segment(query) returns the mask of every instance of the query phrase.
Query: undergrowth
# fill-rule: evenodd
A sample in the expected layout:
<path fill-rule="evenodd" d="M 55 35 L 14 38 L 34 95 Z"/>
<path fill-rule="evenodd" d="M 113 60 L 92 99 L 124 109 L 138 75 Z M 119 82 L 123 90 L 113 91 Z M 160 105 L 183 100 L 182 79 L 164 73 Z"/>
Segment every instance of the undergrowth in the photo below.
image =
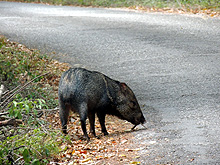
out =
<path fill-rule="evenodd" d="M 69 67 L 64 64 L 60 64 L 35 50 L 30 50 L 20 44 L 13 42 L 11 42 L 2 36 L 0 36 L 0 85 L 1 86 L 0 97 L 0 164 L 48 164 L 53 157 L 59 153 L 59 145 L 61 141 L 57 142 L 57 136 L 61 137 L 59 130 L 54 129 L 52 125 L 47 120 L 47 115 L 57 110 L 58 103 L 57 98 L 57 90 L 60 73 Z"/>

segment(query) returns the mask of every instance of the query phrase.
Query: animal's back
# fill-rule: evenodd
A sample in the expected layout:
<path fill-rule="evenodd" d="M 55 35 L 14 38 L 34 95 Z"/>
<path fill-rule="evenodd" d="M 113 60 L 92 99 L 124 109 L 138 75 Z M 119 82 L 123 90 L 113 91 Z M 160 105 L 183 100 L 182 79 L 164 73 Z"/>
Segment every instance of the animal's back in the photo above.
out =
<path fill-rule="evenodd" d="M 60 81 L 59 88 L 59 96 L 62 101 L 67 102 L 75 103 L 84 101 L 91 102 L 97 101 L 103 94 L 105 90 L 105 85 L 103 79 L 103 75 L 101 73 L 87 70 L 82 68 L 72 68 L 62 74 Z"/>

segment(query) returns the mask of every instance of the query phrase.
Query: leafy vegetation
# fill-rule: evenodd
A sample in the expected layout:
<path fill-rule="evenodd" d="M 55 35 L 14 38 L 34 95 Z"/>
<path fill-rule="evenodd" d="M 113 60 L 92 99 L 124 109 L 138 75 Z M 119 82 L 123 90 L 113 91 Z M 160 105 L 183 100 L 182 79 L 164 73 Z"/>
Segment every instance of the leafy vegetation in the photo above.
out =
<path fill-rule="evenodd" d="M 34 50 L 30 50 L 20 44 L 11 42 L 0 35 L 0 85 L 6 89 L 1 88 L 0 101 L 1 108 L 0 109 L 0 164 L 47 164 L 59 151 L 57 136 L 62 137 L 59 132 L 59 130 L 51 129 L 52 128 L 51 124 L 47 122 L 47 117 L 50 112 L 48 109 L 56 110 L 57 104 L 56 94 L 58 79 L 57 79 L 62 71 L 62 64 L 60 69 L 54 67 L 56 62 L 50 59 L 45 55 L 40 54 L 39 51 Z"/>
<path fill-rule="evenodd" d="M 46 56 L 35 50 L 31 50 L 20 44 L 12 42 L 1 36 L 0 37 L 0 125 L 0 164 L 31 164 L 35 165 L 44 164 L 68 163 L 77 164 L 140 164 L 139 157 L 135 154 L 141 148 L 135 148 L 131 147 L 132 139 L 131 131 L 132 125 L 112 116 L 106 116 L 106 126 L 110 135 L 106 137 L 102 136 L 100 124 L 96 124 L 96 131 L 99 138 L 91 137 L 91 142 L 87 144 L 86 141 L 81 140 L 83 133 L 81 128 L 79 116 L 72 113 L 69 119 L 68 130 L 69 136 L 63 136 L 60 132 L 60 123 L 58 111 L 57 95 L 58 83 L 61 73 L 70 67 L 66 64 L 60 63 L 57 61 L 50 59 Z M 2 85 L 6 88 L 2 91 Z M 98 118 L 95 122 L 98 123 Z"/>

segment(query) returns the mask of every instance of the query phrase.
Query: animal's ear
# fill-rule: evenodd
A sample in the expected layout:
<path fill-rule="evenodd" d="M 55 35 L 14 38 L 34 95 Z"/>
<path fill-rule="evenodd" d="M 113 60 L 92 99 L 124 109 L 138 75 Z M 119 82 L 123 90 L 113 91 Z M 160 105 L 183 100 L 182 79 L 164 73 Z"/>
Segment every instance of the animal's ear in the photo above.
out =
<path fill-rule="evenodd" d="M 120 83 L 120 88 L 123 93 L 127 90 L 127 85 L 124 83 Z"/>

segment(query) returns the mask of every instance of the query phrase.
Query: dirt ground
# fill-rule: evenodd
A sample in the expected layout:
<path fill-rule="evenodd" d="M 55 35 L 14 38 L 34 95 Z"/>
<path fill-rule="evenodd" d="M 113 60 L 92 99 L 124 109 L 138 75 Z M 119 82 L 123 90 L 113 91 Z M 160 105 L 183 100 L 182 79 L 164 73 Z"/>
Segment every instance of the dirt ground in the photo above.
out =
<path fill-rule="evenodd" d="M 51 164 L 57 164 L 57 162 L 67 164 L 119 164 L 141 164 L 138 160 L 139 156 L 137 155 L 138 147 L 136 148 L 132 145 L 133 137 L 131 133 L 131 129 L 133 125 L 127 122 L 110 115 L 106 116 L 106 127 L 109 134 L 108 136 L 104 136 L 101 132 L 101 127 L 96 116 L 96 133 L 98 138 L 93 137 L 90 135 L 91 140 L 88 144 L 86 140 L 81 140 L 83 133 L 80 124 L 79 118 L 77 114 L 72 114 L 69 118 L 68 129 L 68 133 L 70 137 L 69 141 L 61 144 L 61 150 L 60 154 L 51 161 Z M 49 120 L 56 129 L 60 129 L 61 128 L 58 111 L 57 113 L 52 115 L 48 117 Z M 87 119 L 87 121 L 87 131 L 89 128 Z M 61 140 L 58 136 L 58 141 L 62 141 Z"/>

